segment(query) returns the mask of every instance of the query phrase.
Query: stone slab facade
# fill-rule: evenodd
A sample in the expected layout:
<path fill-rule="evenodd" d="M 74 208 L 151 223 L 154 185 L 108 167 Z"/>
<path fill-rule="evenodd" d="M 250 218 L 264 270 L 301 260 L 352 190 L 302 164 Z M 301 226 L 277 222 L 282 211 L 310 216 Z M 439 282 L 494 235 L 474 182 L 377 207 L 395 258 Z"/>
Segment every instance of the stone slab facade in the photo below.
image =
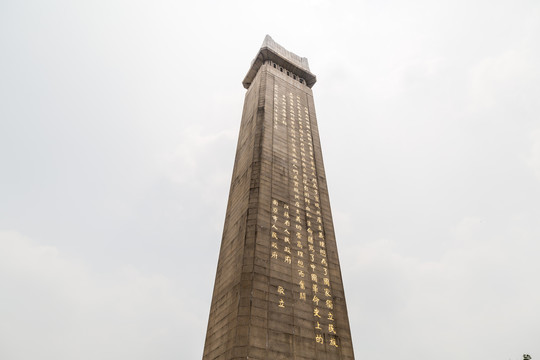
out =
<path fill-rule="evenodd" d="M 307 60 L 288 51 L 267 36 L 242 84 L 247 88 L 219 258 L 205 344 L 203 359 L 290 359 L 307 360 L 354 359 L 352 343 L 320 143 L 312 91 L 316 78 L 309 70 Z"/>

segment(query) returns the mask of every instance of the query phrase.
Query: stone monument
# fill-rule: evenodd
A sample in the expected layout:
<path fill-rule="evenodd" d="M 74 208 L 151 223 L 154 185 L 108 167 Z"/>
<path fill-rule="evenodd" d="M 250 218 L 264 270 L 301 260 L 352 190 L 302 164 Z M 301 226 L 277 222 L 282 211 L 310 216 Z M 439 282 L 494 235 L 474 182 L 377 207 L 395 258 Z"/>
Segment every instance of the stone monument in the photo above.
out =
<path fill-rule="evenodd" d="M 320 143 L 312 90 L 317 78 L 310 72 L 307 59 L 288 51 L 267 35 L 243 82 L 246 92 L 239 137 L 209 318 L 203 359 L 296 359 L 300 360 L 325 359 L 354 359 L 352 343 Z"/>

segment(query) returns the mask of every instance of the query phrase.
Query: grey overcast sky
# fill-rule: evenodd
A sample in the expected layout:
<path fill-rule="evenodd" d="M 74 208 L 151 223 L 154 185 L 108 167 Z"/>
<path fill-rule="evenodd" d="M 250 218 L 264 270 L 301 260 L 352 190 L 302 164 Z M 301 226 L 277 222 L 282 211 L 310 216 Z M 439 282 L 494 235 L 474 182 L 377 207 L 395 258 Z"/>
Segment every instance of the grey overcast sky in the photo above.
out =
<path fill-rule="evenodd" d="M 205 1 L 127 0 L 61 1 L 1 0 L 0 5 L 0 359 L 9 360 L 201 359 L 245 90 L 240 83 L 267 33 L 289 50 L 309 59 L 311 70 L 318 78 L 314 93 L 356 357 L 360 359 L 428 360 L 521 359 L 524 352 L 540 359 L 540 1 L 510 0 Z"/>

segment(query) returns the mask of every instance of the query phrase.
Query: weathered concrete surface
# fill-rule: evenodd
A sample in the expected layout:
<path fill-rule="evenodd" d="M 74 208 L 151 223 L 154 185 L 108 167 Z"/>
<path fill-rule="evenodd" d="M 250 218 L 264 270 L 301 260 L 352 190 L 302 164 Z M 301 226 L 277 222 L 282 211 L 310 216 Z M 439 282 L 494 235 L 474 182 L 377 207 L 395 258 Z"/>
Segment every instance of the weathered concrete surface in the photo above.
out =
<path fill-rule="evenodd" d="M 203 359 L 354 359 L 351 337 L 334 231 L 311 86 L 316 79 L 309 71 L 307 60 L 288 52 L 268 37 L 263 45 L 282 59 L 267 58 L 257 65 L 256 74 L 250 79 L 246 95 L 219 259 L 210 313 Z M 311 85 L 306 78 L 306 74 L 311 74 Z"/>

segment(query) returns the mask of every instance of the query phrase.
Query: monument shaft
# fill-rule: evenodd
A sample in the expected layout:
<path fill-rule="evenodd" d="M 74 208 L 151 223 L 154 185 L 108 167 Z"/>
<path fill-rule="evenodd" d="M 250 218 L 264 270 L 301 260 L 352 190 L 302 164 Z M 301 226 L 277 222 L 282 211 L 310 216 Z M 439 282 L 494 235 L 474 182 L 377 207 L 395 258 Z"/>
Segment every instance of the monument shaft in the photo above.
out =
<path fill-rule="evenodd" d="M 309 70 L 307 60 L 287 51 L 267 36 L 243 83 L 247 89 L 242 118 L 210 313 L 203 359 L 354 359 L 351 337 L 317 124 L 311 87 L 317 79 Z"/>

